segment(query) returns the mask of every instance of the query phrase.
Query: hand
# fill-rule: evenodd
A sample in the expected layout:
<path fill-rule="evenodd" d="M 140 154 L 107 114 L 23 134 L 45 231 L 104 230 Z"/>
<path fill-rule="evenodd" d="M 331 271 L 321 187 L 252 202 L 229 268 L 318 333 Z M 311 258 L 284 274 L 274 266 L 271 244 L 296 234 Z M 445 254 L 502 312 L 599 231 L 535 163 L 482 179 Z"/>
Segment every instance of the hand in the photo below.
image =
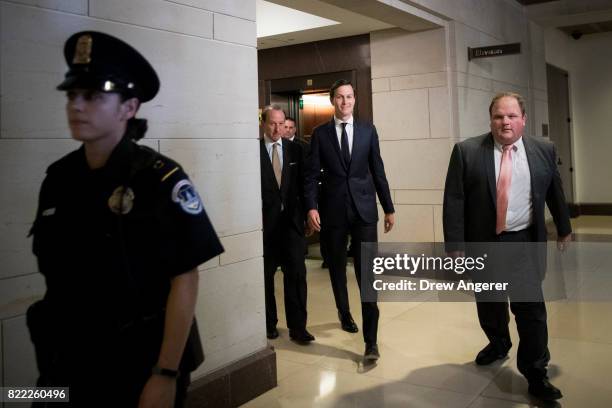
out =
<path fill-rule="evenodd" d="M 171 408 L 174 406 L 176 390 L 176 379 L 170 377 L 154 374 L 149 379 L 145 385 L 141 394 L 138 406 L 138 408 Z"/>
<path fill-rule="evenodd" d="M 317 209 L 312 209 L 308 211 L 307 220 L 308 218 L 308 224 L 311 229 L 315 231 L 320 232 L 321 228 L 320 221 L 320 217 Z"/>
<path fill-rule="evenodd" d="M 308 223 L 306 223 L 304 231 L 306 237 L 311 237 L 309 236 L 313 235 L 314 231 L 310 226 Z"/>
<path fill-rule="evenodd" d="M 388 213 L 390 214 L 385 214 L 384 219 L 384 233 L 388 233 L 393 227 L 395 222 L 394 217 L 394 213 Z"/>
<path fill-rule="evenodd" d="M 557 240 L 557 247 L 560 252 L 564 252 L 569 246 L 569 244 L 572 240 L 572 235 L 571 233 L 567 235 L 562 237 L 558 237 Z"/>
<path fill-rule="evenodd" d="M 456 251 L 445 252 L 448 257 L 455 258 L 460 258 L 465 257 L 465 251 L 460 250 L 456 250 Z"/>

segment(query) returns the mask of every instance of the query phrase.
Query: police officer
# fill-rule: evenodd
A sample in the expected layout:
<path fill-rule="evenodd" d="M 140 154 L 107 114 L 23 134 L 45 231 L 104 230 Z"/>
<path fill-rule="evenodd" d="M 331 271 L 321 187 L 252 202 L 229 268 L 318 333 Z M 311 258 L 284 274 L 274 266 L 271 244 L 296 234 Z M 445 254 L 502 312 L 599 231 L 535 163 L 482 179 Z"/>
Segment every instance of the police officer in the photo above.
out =
<path fill-rule="evenodd" d="M 153 68 L 141 54 L 124 42 L 104 33 L 88 31 L 74 34 L 66 41 L 64 53 L 69 69 L 64 80 L 57 88 L 67 94 L 66 110 L 72 138 L 83 143 L 81 147 L 51 165 L 41 188 L 36 218 L 32 229 L 33 249 L 47 286 L 44 298 L 28 310 L 28 324 L 36 352 L 40 375 L 37 386 L 69 386 L 71 406 L 171 407 L 183 405 L 191 372 L 204 360 L 194 316 L 198 287 L 198 265 L 220 254 L 223 249 L 206 214 L 200 197 L 180 165 L 153 150 L 134 143 L 146 133 L 146 120 L 135 118 L 139 105 L 152 99 L 159 89 L 159 80 Z"/>

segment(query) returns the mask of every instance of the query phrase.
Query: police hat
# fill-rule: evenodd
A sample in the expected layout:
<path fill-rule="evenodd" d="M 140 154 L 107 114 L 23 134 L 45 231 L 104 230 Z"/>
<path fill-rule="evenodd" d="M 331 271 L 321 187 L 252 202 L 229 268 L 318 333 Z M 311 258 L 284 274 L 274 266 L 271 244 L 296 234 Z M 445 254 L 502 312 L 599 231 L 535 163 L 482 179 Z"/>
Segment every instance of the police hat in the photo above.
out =
<path fill-rule="evenodd" d="M 125 42 L 107 34 L 91 31 L 84 31 L 73 34 L 66 42 L 64 48 L 64 55 L 69 67 L 64 80 L 56 89 L 61 90 L 66 90 L 78 88 L 99 90 L 105 92 L 120 92 L 137 98 L 142 102 L 146 102 L 154 98 L 158 91 L 160 86 L 159 80 L 153 68 L 141 54 Z"/>

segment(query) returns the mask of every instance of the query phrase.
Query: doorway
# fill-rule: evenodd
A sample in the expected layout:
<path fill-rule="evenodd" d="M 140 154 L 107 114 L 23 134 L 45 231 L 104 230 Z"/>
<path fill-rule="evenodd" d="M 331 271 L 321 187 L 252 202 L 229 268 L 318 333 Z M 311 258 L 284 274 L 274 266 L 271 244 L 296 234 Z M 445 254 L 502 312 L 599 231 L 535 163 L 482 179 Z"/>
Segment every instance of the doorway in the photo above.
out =
<path fill-rule="evenodd" d="M 569 75 L 566 71 L 555 66 L 547 64 L 547 83 L 550 135 L 550 139 L 555 145 L 558 156 L 557 163 L 566 197 L 572 216 L 576 216 L 574 209 L 574 199 L 575 195 L 574 191 L 572 142 L 571 137 L 571 122 L 569 92 Z"/>
<path fill-rule="evenodd" d="M 334 110 L 329 98 L 329 91 L 333 83 L 339 79 L 349 79 L 355 85 L 356 71 L 342 71 L 333 73 L 317 74 L 296 77 L 268 80 L 263 82 L 260 93 L 266 105 L 273 104 L 279 105 L 289 117 L 295 118 L 297 129 L 296 136 L 309 142 L 313 129 L 321 124 L 331 120 Z M 359 99 L 357 99 L 354 109 L 358 110 Z M 360 90 L 354 85 L 356 95 Z"/>

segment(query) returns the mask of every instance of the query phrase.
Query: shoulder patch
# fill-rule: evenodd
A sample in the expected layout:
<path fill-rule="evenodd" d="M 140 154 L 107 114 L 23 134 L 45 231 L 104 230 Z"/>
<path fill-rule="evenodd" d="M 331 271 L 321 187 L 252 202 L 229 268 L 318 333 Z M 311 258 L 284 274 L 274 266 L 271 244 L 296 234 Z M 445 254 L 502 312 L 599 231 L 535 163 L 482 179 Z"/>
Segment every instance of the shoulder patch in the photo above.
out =
<path fill-rule="evenodd" d="M 187 179 L 182 179 L 175 184 L 172 190 L 171 197 L 173 201 L 179 204 L 184 212 L 194 215 L 200 214 L 203 210 L 203 205 L 197 192 L 191 182 Z"/>

